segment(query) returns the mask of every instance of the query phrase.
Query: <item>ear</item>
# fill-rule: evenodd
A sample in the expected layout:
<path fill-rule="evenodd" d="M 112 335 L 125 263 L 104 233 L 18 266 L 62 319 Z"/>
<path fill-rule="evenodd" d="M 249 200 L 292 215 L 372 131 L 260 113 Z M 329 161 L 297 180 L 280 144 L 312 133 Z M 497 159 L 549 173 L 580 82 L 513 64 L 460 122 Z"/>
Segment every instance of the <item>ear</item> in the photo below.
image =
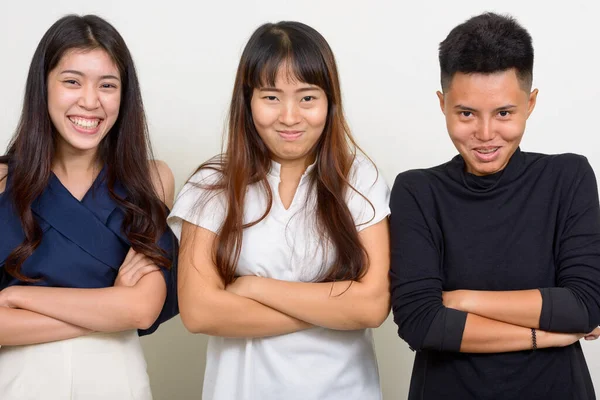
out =
<path fill-rule="evenodd" d="M 437 91 L 436 93 L 439 101 L 440 108 L 443 114 L 445 115 L 445 100 L 444 95 L 441 91 Z"/>
<path fill-rule="evenodd" d="M 529 117 L 535 108 L 536 102 L 537 101 L 538 89 L 536 88 L 529 94 L 528 107 L 527 114 L 527 118 L 529 118 Z"/>

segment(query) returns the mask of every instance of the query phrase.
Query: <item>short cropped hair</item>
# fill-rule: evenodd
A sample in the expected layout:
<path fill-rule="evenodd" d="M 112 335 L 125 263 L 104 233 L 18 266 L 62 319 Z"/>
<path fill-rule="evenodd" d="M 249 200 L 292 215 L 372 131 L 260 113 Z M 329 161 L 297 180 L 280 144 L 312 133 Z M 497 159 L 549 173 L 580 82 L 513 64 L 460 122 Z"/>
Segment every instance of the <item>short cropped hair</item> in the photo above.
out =
<path fill-rule="evenodd" d="M 471 18 L 453 29 L 439 47 L 439 58 L 441 73 L 441 83 L 443 92 L 449 90 L 452 79 L 457 72 L 466 73 L 493 73 L 515 68 L 522 89 L 529 91 L 532 85 L 534 53 L 531 36 L 513 17 L 500 15 L 489 12 Z"/>

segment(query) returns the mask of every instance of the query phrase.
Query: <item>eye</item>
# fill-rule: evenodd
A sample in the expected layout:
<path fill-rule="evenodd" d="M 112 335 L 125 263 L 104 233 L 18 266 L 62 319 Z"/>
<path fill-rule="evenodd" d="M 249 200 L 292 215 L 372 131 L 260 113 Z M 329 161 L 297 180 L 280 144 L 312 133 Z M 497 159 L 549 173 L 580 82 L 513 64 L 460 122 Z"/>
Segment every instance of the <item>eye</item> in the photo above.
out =
<path fill-rule="evenodd" d="M 462 111 L 461 110 L 460 115 L 464 117 L 468 117 L 472 116 L 472 112 L 470 111 Z"/>
<path fill-rule="evenodd" d="M 316 99 L 315 98 L 314 96 L 304 96 L 302 99 L 303 102 L 309 102 Z"/>
<path fill-rule="evenodd" d="M 506 117 L 510 115 L 511 114 L 510 112 L 506 110 L 502 110 L 501 112 L 500 110 L 498 114 L 502 117 Z"/>
<path fill-rule="evenodd" d="M 116 85 L 108 83 L 103 83 L 105 84 L 101 84 L 100 87 L 104 89 L 108 89 L 115 88 L 116 90 L 117 86 Z"/>
<path fill-rule="evenodd" d="M 276 101 L 277 99 L 277 97 L 275 96 L 266 96 L 262 98 L 266 99 L 268 101 Z"/>
<path fill-rule="evenodd" d="M 76 85 L 79 83 L 76 80 L 72 79 L 69 79 L 62 81 L 68 85 Z"/>

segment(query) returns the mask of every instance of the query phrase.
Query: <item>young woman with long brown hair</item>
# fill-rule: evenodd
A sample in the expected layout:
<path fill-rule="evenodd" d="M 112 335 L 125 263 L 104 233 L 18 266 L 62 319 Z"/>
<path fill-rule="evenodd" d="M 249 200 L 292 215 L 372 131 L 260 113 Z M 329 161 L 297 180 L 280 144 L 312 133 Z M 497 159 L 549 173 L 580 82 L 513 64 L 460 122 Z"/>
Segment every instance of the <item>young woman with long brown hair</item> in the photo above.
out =
<path fill-rule="evenodd" d="M 0 159 L 0 290 L 0 396 L 3 400 L 44 399 L 152 399 L 138 334 L 151 333 L 159 324 L 177 313 L 173 258 L 177 248 L 175 238 L 166 225 L 167 207 L 173 200 L 173 178 L 166 164 L 152 160 L 140 90 L 132 58 L 121 36 L 109 23 L 96 16 L 67 16 L 57 21 L 42 38 L 33 57 L 26 85 L 24 104 L 19 125 L 6 155 Z"/>
<path fill-rule="evenodd" d="M 259 26 L 246 45 L 239 64 L 230 109 L 227 144 L 223 154 L 201 165 L 180 193 L 168 221 L 180 240 L 179 299 L 182 321 L 190 332 L 210 334 L 203 394 L 203 399 L 381 399 L 377 366 L 370 328 L 379 326 L 389 314 L 389 290 L 388 187 L 370 160 L 358 154 L 343 114 L 339 81 L 334 56 L 324 37 L 310 27 L 295 21 Z"/>

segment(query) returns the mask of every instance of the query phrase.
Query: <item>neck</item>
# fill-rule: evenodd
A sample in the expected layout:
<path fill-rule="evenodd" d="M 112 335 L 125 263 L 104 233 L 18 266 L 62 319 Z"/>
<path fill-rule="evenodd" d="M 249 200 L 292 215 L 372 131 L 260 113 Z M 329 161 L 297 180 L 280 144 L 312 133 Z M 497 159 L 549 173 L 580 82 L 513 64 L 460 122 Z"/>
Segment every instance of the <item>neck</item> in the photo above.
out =
<path fill-rule="evenodd" d="M 56 173 L 67 178 L 70 175 L 82 176 L 80 175 L 95 175 L 100 168 L 100 162 L 97 156 L 96 150 L 90 151 L 76 151 L 72 149 L 67 149 L 63 146 L 58 145 L 52 163 L 52 170 Z"/>
<path fill-rule="evenodd" d="M 306 157 L 306 158 L 295 160 L 275 160 L 281 164 L 280 174 L 280 178 L 282 182 L 290 181 L 295 182 L 299 181 L 309 165 L 312 163 L 314 157 Z"/>

